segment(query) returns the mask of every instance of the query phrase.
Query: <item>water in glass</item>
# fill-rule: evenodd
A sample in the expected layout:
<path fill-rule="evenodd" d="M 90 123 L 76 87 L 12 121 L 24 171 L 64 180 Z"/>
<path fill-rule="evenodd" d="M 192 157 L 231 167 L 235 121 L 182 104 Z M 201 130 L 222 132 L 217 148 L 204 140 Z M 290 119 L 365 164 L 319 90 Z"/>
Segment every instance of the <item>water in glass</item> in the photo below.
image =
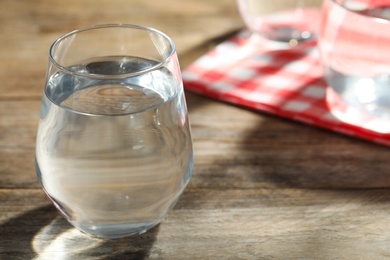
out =
<path fill-rule="evenodd" d="M 349 106 L 369 115 L 384 119 L 390 119 L 390 14 L 390 4 L 385 1 L 347 0 L 325 0 L 323 11 L 323 25 L 321 30 L 320 45 L 322 59 L 326 73 L 326 78 L 331 89 L 329 97 L 336 95 Z M 335 114 L 342 114 L 337 110 Z M 351 117 L 346 114 L 345 118 Z"/>
<path fill-rule="evenodd" d="M 72 73 L 57 72 L 49 78 L 43 98 L 40 123 L 37 139 L 36 158 L 38 176 L 46 193 L 58 208 L 75 227 L 87 233 L 100 237 L 112 238 L 136 235 L 146 231 L 158 223 L 173 206 L 190 179 L 193 161 L 191 137 L 184 97 L 181 86 L 167 86 L 167 84 L 182 84 L 172 79 L 173 75 L 165 67 L 136 76 L 126 78 L 114 76 L 129 72 L 146 70 L 156 65 L 155 61 L 134 57 L 118 57 L 114 56 L 88 60 L 68 68 Z M 84 77 L 83 74 L 97 74 L 112 75 L 111 79 Z"/>

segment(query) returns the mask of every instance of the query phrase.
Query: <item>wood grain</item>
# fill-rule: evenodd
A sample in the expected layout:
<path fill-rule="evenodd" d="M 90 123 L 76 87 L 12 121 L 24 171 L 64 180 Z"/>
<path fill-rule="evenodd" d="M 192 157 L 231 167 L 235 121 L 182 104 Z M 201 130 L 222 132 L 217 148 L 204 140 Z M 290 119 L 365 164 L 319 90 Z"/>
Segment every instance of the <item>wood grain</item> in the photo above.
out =
<path fill-rule="evenodd" d="M 0 83 L 0 98 L 12 98 L 29 97 L 39 98 L 44 85 L 45 73 L 49 47 L 59 36 L 73 30 L 98 24 L 115 23 L 133 23 L 156 28 L 168 34 L 175 42 L 182 66 L 186 67 L 196 57 L 191 52 L 199 46 L 207 49 L 208 43 L 214 39 L 243 27 L 242 23 L 237 11 L 233 0 L 198 1 L 194 0 L 179 1 L 175 0 L 167 0 L 162 2 L 152 1 L 133 0 L 129 1 L 125 0 L 101 0 L 97 3 L 93 0 L 81 1 L 73 0 L 54 3 L 47 1 L 35 1 L 29 4 L 22 1 L 2 0 L 0 21 L 3 26 L 0 29 L 0 41 L 3 49 L 0 53 Z"/>
<path fill-rule="evenodd" d="M 188 94 L 188 99 L 191 123 L 194 137 L 196 159 L 195 174 L 192 184 L 198 187 L 260 188 L 266 187 L 336 188 L 363 188 L 390 187 L 390 166 L 388 162 L 390 150 L 386 147 L 338 135 L 324 130 L 239 108 L 208 100 L 194 94 Z"/>
<path fill-rule="evenodd" d="M 78 232 L 67 223 L 49 203 L 47 198 L 40 192 L 33 190 L 9 190 L 3 189 L 0 193 L 0 201 L 7 213 L 0 216 L 0 233 L 8 238 L 0 243 L 0 255 L 6 259 L 30 259 L 37 255 L 43 259 L 57 259 L 62 256 L 68 259 L 83 259 L 92 257 L 96 259 L 301 259 L 384 259 L 390 256 L 388 245 L 390 241 L 390 231 L 386 228 L 389 211 L 387 206 L 390 198 L 390 193 L 387 189 L 379 190 L 324 190 L 280 189 L 276 191 L 271 189 L 222 190 L 218 189 L 187 189 L 174 210 L 170 212 L 160 225 L 140 237 L 115 240 L 101 240 L 90 238 Z"/>

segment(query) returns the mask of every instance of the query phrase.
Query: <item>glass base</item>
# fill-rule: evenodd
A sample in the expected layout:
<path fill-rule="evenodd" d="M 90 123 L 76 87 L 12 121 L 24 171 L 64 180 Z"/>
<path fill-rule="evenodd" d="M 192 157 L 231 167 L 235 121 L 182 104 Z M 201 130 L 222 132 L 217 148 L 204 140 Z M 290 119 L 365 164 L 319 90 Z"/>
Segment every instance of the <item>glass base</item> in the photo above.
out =
<path fill-rule="evenodd" d="M 146 222 L 126 224 L 104 225 L 98 225 L 100 226 L 92 225 L 78 225 L 71 223 L 74 226 L 79 230 L 87 235 L 94 237 L 106 239 L 114 239 L 128 237 L 132 237 L 140 235 L 146 232 L 151 229 L 155 226 L 159 224 L 160 220 L 155 222 Z"/>
<path fill-rule="evenodd" d="M 328 87 L 326 91 L 326 103 L 332 115 L 341 121 L 345 123 L 363 128 L 372 131 L 379 133 L 385 134 L 390 133 L 390 120 L 387 118 L 382 118 L 375 115 L 365 110 L 359 109 L 348 104 L 344 102 L 340 95 L 333 90 L 332 88 Z"/>
<path fill-rule="evenodd" d="M 312 32 L 306 31 L 301 31 L 298 29 L 291 26 L 280 26 L 270 31 L 264 32 L 262 33 L 266 36 L 265 37 L 271 40 L 276 41 L 289 43 L 291 45 L 297 44 L 301 42 L 312 40 L 316 37 L 315 36 Z"/>

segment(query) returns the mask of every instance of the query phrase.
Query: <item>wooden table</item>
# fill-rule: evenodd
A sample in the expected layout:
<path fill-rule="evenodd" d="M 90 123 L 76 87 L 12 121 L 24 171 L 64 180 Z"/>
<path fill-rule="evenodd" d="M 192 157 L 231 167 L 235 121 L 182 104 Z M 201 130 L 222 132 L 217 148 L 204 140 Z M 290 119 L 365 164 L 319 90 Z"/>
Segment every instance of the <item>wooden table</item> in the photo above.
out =
<path fill-rule="evenodd" d="M 247 110 L 186 92 L 192 128 L 195 151 L 195 167 L 192 180 L 176 206 L 158 227 L 139 237 L 107 241 L 87 238 L 74 229 L 59 215 L 39 186 L 34 170 L 34 150 L 41 95 L 44 84 L 48 48 L 57 37 L 76 28 L 105 23 L 133 23 L 151 26 L 166 32 L 176 43 L 181 64 L 183 69 L 227 36 L 244 27 L 233 0 L 163 0 L 110 0 L 26 1 L 2 0 L 0 4 L 0 240 L 0 259 L 267 259 L 390 259 L 390 148 L 351 138 L 280 118 Z"/>

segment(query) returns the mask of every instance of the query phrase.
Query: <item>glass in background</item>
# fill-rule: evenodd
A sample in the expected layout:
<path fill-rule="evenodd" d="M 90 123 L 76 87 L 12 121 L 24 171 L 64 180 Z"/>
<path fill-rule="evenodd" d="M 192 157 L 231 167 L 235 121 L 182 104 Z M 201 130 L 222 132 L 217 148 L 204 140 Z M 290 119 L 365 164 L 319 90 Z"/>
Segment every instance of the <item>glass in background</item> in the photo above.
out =
<path fill-rule="evenodd" d="M 276 41 L 289 43 L 290 45 L 294 46 L 301 42 L 311 40 L 316 38 L 320 22 L 320 12 L 321 0 L 274 0 L 270 1 L 262 0 L 237 0 L 238 7 L 242 18 L 249 29 L 253 32 L 272 40 Z"/>
<path fill-rule="evenodd" d="M 385 125 L 389 123 L 390 115 L 390 1 L 386 0 L 325 0 L 323 8 L 323 22 L 321 30 L 319 45 L 329 87 L 327 91 L 327 102 L 332 112 L 335 116 L 348 123 L 353 123 L 373 117 L 383 121 L 375 126 L 370 127 L 375 131 L 386 132 Z"/>

